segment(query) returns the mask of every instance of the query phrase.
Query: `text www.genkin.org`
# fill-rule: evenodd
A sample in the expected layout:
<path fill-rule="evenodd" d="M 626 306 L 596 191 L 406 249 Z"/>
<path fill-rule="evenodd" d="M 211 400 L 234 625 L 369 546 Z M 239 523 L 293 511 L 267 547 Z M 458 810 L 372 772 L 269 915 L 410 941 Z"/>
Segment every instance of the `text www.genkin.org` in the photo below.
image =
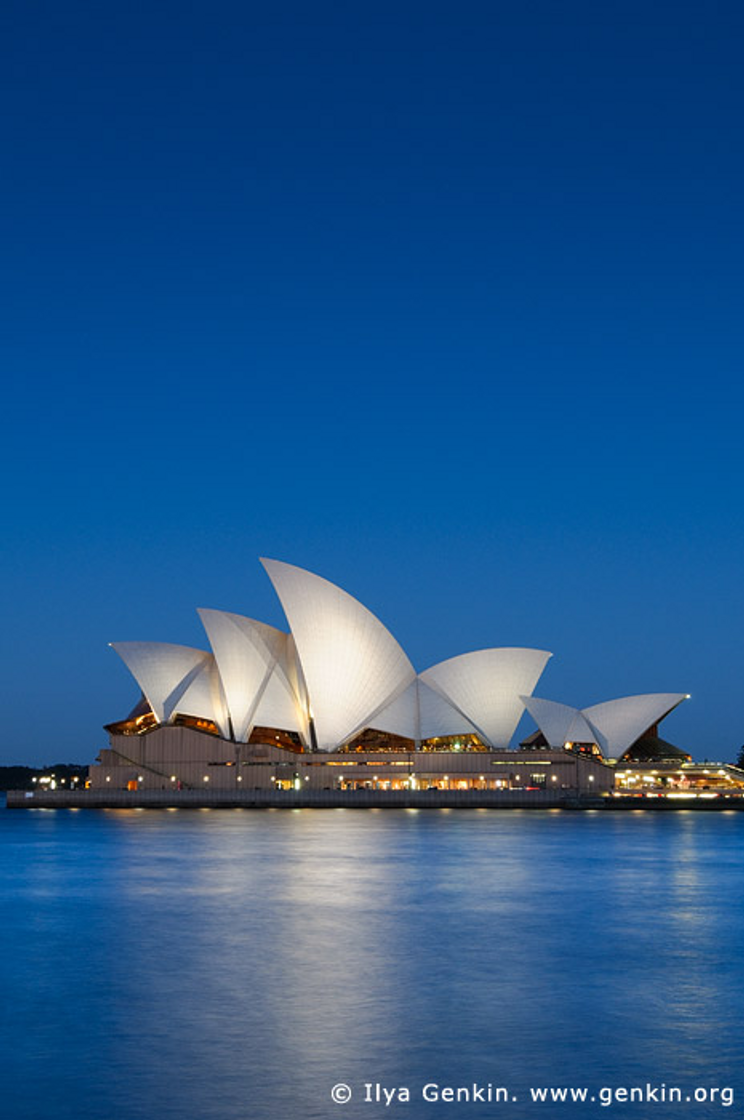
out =
<path fill-rule="evenodd" d="M 661 1082 L 622 1086 L 603 1086 L 594 1088 L 575 1086 L 538 1086 L 519 1089 L 483 1082 L 458 1085 L 446 1085 L 432 1081 L 417 1085 L 388 1086 L 378 1082 L 366 1082 L 353 1087 L 344 1081 L 334 1085 L 330 1093 L 333 1102 L 340 1105 L 348 1104 L 352 1099 L 364 1104 L 373 1104 L 388 1107 L 403 1106 L 416 1100 L 430 1103 L 481 1104 L 485 1103 L 507 1105 L 524 1102 L 537 1106 L 559 1104 L 588 1105 L 592 1104 L 607 1108 L 617 1104 L 672 1105 L 692 1106 L 706 1103 L 728 1108 L 734 1104 L 734 1089 L 728 1086 L 700 1086 L 685 1088 Z"/>

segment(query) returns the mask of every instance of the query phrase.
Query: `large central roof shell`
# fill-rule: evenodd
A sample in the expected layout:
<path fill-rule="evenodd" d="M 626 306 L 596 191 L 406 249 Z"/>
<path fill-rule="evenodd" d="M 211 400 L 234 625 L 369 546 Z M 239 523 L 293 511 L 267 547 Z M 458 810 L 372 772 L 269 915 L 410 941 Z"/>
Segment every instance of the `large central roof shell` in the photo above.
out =
<path fill-rule="evenodd" d="M 356 733 L 373 724 L 376 715 L 399 696 L 416 677 L 415 670 L 395 638 L 369 610 L 342 589 L 320 576 L 281 561 L 261 559 L 287 616 L 310 699 L 317 743 L 320 750 L 332 750 L 344 744 Z"/>

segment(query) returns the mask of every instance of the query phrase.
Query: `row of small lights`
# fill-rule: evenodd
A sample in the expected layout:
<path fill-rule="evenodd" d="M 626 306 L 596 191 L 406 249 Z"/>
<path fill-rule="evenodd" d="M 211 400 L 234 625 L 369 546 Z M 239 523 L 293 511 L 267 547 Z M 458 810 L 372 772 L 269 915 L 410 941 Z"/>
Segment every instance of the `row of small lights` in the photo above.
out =
<path fill-rule="evenodd" d="M 56 775 L 52 774 L 51 776 L 44 776 L 40 778 L 34 777 L 31 779 L 32 783 L 56 785 Z M 70 780 L 70 785 L 77 783 L 81 779 L 77 776 L 73 776 Z M 58 783 L 64 784 L 66 780 L 65 778 L 60 778 Z"/>
<path fill-rule="evenodd" d="M 441 780 L 447 782 L 451 781 L 449 775 L 444 775 Z M 178 781 L 177 776 L 171 774 L 170 781 L 173 782 Z M 203 782 L 209 782 L 211 778 L 207 775 L 203 775 Z M 137 782 L 144 782 L 144 776 L 138 775 Z M 345 775 L 339 775 L 338 779 L 340 783 L 345 780 Z M 485 775 L 479 775 L 478 781 L 485 781 Z M 371 780 L 375 781 L 379 781 L 379 775 L 374 775 Z M 589 782 L 594 782 L 594 775 L 589 775 Z M 270 780 L 275 783 L 278 779 L 276 777 L 272 776 Z M 50 779 L 42 777 L 41 782 L 48 782 Z M 242 776 L 238 775 L 237 779 L 238 783 L 242 781 Z M 557 775 L 552 775 L 552 781 L 557 781 Z M 70 781 L 77 782 L 79 779 L 75 777 Z M 105 778 L 107 782 L 111 780 L 110 775 Z M 305 781 L 310 781 L 309 776 L 305 776 Z M 719 771 L 719 775 L 725 773 L 724 771 Z M 36 777 L 32 781 L 36 782 Z M 64 778 L 60 780 L 64 783 Z"/>

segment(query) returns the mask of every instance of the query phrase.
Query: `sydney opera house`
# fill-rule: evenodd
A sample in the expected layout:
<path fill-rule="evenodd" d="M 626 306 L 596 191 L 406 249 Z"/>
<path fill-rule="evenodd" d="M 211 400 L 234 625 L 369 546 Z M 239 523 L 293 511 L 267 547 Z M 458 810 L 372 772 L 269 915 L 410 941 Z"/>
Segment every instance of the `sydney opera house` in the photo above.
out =
<path fill-rule="evenodd" d="M 90 771 L 90 788 L 110 790 L 512 790 L 601 793 L 614 788 L 614 761 L 630 759 L 638 746 L 658 744 L 658 723 L 687 697 L 682 693 L 658 693 L 616 699 L 579 709 L 533 695 L 551 653 L 530 648 L 493 648 L 457 655 L 419 673 L 388 629 L 360 602 L 324 578 L 282 561 L 262 560 L 288 619 L 287 631 L 223 610 L 199 609 L 209 648 L 202 649 L 158 642 L 128 641 L 111 643 L 136 681 L 142 696 L 128 717 L 107 727 L 111 741 Z M 536 723 L 536 731 L 515 748 L 512 740 L 525 709 Z"/>

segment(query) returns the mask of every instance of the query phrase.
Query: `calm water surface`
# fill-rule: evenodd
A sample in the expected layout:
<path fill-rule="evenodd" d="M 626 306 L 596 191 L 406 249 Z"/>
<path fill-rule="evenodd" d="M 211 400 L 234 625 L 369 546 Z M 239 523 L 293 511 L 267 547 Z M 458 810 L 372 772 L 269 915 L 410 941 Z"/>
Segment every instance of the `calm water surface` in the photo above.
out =
<path fill-rule="evenodd" d="M 0 1115 L 9 1120 L 336 1120 L 381 1117 L 575 1117 L 732 1116 L 744 1113 L 744 814 L 332 810 L 328 811 L 0 811 L 0 961 L 2 965 Z M 630 1086 L 733 1087 L 735 1104 L 536 1105 L 528 1101 L 529 1086 Z M 420 1086 L 506 1085 L 519 1100 L 507 1104 L 424 1103 Z M 366 1082 L 410 1088 L 411 1103 L 364 1103 Z M 330 1089 L 346 1082 L 355 1094 L 348 1105 L 332 1104 Z"/>

